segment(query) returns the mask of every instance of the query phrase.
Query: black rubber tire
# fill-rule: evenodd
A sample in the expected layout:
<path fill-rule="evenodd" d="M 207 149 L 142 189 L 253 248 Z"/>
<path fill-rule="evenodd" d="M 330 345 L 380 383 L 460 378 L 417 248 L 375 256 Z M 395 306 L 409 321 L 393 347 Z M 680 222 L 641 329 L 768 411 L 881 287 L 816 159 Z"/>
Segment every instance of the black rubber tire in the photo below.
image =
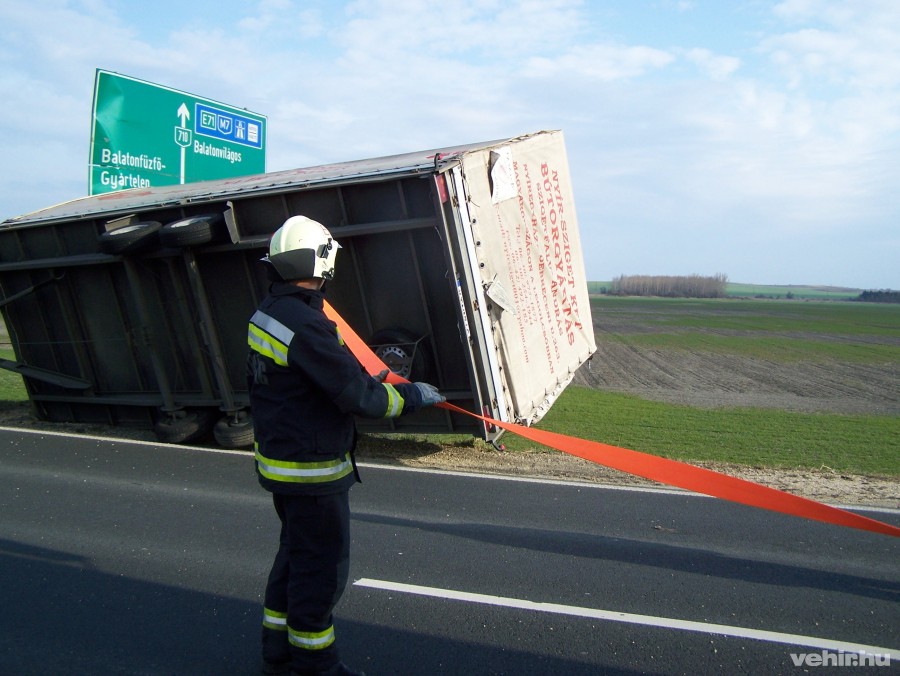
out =
<path fill-rule="evenodd" d="M 235 416 L 226 416 L 218 420 L 214 426 L 213 433 L 216 442 L 224 448 L 243 448 L 252 447 L 255 441 L 252 417 L 244 413 L 239 413 Z"/>
<path fill-rule="evenodd" d="M 432 357 L 424 340 L 417 342 L 416 338 L 409 332 L 400 328 L 389 328 L 378 331 L 369 339 L 368 344 L 379 358 L 395 373 L 411 381 L 431 382 L 434 370 Z"/>
<path fill-rule="evenodd" d="M 208 434 L 212 420 L 212 415 L 206 410 L 182 410 L 164 415 L 154 426 L 154 432 L 158 440 L 163 443 L 177 444 L 192 441 Z"/>
<path fill-rule="evenodd" d="M 223 220 L 222 214 L 213 213 L 189 217 L 163 225 L 158 232 L 160 243 L 166 247 L 180 247 L 206 244 L 216 239 L 218 232 L 217 224 Z"/>
<path fill-rule="evenodd" d="M 147 250 L 158 242 L 156 234 L 161 227 L 160 221 L 145 221 L 123 226 L 100 234 L 98 239 L 100 250 L 104 253 L 115 255 L 133 255 Z"/>

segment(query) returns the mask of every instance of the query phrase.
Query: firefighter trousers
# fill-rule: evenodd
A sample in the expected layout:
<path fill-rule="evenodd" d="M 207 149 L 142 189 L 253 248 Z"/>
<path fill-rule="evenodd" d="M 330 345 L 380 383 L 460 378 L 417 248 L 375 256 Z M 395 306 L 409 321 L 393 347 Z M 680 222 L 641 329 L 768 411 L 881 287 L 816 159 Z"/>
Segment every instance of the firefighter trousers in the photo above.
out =
<path fill-rule="evenodd" d="M 263 660 L 274 663 L 291 662 L 294 672 L 313 673 L 327 669 L 339 661 L 333 626 L 333 610 L 345 589 L 349 570 L 350 528 L 349 489 L 333 495 L 316 496 L 273 494 L 273 503 L 281 524 L 279 547 L 270 572 L 266 589 L 262 641 Z"/>

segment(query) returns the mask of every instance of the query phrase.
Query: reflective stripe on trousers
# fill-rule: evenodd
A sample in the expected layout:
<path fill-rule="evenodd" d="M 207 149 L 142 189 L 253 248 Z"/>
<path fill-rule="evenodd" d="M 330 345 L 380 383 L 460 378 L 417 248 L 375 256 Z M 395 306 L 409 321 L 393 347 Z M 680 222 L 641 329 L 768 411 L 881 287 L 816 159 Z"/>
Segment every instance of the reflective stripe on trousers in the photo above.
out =
<path fill-rule="evenodd" d="M 264 607 L 263 626 L 276 631 L 287 631 L 290 643 L 296 647 L 308 650 L 320 650 L 328 647 L 336 640 L 333 625 L 320 632 L 302 632 L 287 626 L 287 614 L 269 609 Z"/>
<path fill-rule="evenodd" d="M 266 608 L 264 608 L 263 621 L 263 626 L 278 631 L 287 631 L 287 613 L 279 612 Z"/>
<path fill-rule="evenodd" d="M 320 632 L 301 632 L 288 627 L 290 645 L 307 650 L 320 650 L 328 647 L 335 642 L 334 626 L 333 625 Z"/>

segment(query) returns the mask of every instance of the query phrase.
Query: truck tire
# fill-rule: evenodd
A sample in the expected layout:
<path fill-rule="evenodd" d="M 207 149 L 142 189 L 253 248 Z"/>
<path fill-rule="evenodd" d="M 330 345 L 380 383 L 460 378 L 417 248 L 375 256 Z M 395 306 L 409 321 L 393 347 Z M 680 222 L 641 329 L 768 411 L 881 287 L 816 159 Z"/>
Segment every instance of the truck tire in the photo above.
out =
<path fill-rule="evenodd" d="M 378 357 L 395 373 L 408 380 L 430 382 L 434 375 L 433 361 L 424 340 L 418 340 L 407 331 L 399 328 L 387 328 L 379 331 L 372 335 L 368 343 Z"/>
<path fill-rule="evenodd" d="M 209 432 L 212 419 L 211 413 L 205 410 L 180 410 L 166 415 L 156 422 L 153 429 L 158 440 L 163 443 L 179 444 L 195 440 L 203 436 Z"/>
<path fill-rule="evenodd" d="M 244 448 L 252 446 L 255 440 L 251 416 L 239 411 L 237 414 L 225 416 L 217 421 L 213 430 L 214 437 L 217 443 L 224 448 Z"/>
<path fill-rule="evenodd" d="M 221 214 L 213 213 L 189 217 L 163 225 L 158 232 L 160 243 L 166 247 L 180 247 L 204 244 L 213 241 L 218 233 L 216 226 L 223 219 Z"/>
<path fill-rule="evenodd" d="M 133 255 L 145 251 L 157 242 L 156 232 L 162 227 L 159 221 L 146 221 L 123 226 L 100 234 L 98 240 L 101 251 L 108 254 L 117 255 Z"/>

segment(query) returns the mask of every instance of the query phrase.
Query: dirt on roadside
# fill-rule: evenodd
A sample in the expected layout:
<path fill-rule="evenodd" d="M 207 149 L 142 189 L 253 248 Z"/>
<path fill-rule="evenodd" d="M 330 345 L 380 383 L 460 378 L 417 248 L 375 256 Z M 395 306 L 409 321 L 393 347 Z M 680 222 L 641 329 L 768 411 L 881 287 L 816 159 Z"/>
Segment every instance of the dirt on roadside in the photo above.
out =
<path fill-rule="evenodd" d="M 606 484 L 621 486 L 660 486 L 660 484 L 609 468 L 560 452 L 548 451 L 514 452 L 502 451 L 489 444 L 476 439 L 458 444 L 440 444 L 380 435 L 362 435 L 356 457 L 360 463 L 392 464 L 405 467 Z M 856 505 L 900 509 L 900 481 L 890 477 L 851 475 L 824 468 L 818 470 L 796 469 L 785 470 L 714 463 L 696 463 L 703 467 L 830 504 Z M 31 414 L 30 405 L 26 402 L 19 404 L 7 404 L 0 408 L 0 426 L 33 430 L 38 430 L 152 442 L 157 442 L 152 430 L 76 423 L 52 423 L 38 420 Z"/>
<path fill-rule="evenodd" d="M 385 448 L 385 441 L 379 440 L 374 446 L 364 441 L 358 454 L 358 460 L 448 471 L 470 472 L 627 486 L 657 487 L 661 484 L 598 465 L 574 456 L 552 451 L 512 452 L 497 451 L 492 445 L 477 442 L 470 446 L 432 446 L 402 450 Z M 819 470 L 797 469 L 786 470 L 715 463 L 695 463 L 705 468 L 826 503 L 900 509 L 900 482 L 892 478 L 844 474 L 825 468 Z"/>

